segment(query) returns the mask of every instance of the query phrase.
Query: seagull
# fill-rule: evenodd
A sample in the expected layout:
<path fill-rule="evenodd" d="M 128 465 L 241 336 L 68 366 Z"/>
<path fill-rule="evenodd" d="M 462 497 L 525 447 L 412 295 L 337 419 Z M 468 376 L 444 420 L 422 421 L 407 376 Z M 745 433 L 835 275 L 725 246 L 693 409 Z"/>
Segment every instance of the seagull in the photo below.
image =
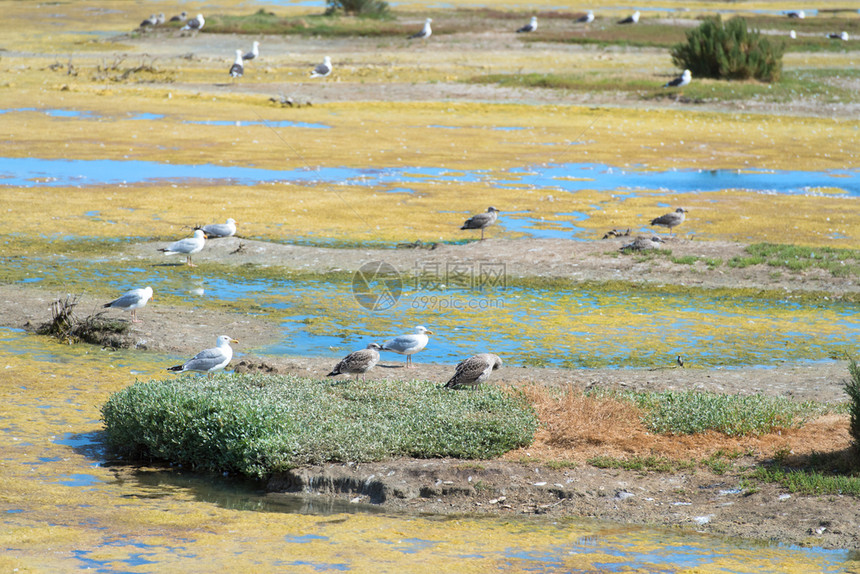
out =
<path fill-rule="evenodd" d="M 343 374 L 347 375 L 350 374 L 364 374 L 372 369 L 378 362 L 380 357 L 378 351 L 382 347 L 376 343 L 370 343 L 366 348 L 349 354 L 338 363 L 327 376 L 331 377 Z"/>
<path fill-rule="evenodd" d="M 828 37 L 832 39 L 838 39 L 843 41 L 847 41 L 849 40 L 849 36 L 847 32 L 844 31 L 839 34 L 833 33 L 828 34 Z"/>
<path fill-rule="evenodd" d="M 223 369 L 228 365 L 232 358 L 233 352 L 230 343 L 238 343 L 238 341 L 226 335 L 222 335 L 217 338 L 216 347 L 203 350 L 183 364 L 170 367 L 167 370 L 172 372 L 179 373 L 190 371 L 207 373 L 210 378 L 215 371 Z"/>
<path fill-rule="evenodd" d="M 422 326 L 416 326 L 414 334 L 406 334 L 387 340 L 381 345 L 381 349 L 407 355 L 406 368 L 414 368 L 411 358 L 412 355 L 424 349 L 429 341 L 428 335 L 435 334 Z"/>
<path fill-rule="evenodd" d="M 409 40 L 416 39 L 425 39 L 430 37 L 432 33 L 431 26 L 432 18 L 427 18 L 423 27 L 422 30 L 408 37 Z"/>
<path fill-rule="evenodd" d="M 159 13 L 157 17 L 156 18 L 156 24 L 158 25 L 162 25 L 165 23 L 166 19 L 164 13 Z"/>
<path fill-rule="evenodd" d="M 474 389 L 481 383 L 488 379 L 492 372 L 503 366 L 503 362 L 498 355 L 490 353 L 481 353 L 473 356 L 460 362 L 457 366 L 454 375 L 444 386 L 444 388 L 457 389 L 468 386 Z"/>
<path fill-rule="evenodd" d="M 640 16 L 640 12 L 637 10 L 630 16 L 622 20 L 618 21 L 618 24 L 633 24 L 638 23 Z"/>
<path fill-rule="evenodd" d="M 332 70 L 332 66 L 331 61 L 329 56 L 325 56 L 323 64 L 319 64 L 311 71 L 311 78 L 324 77 L 329 76 Z"/>
<path fill-rule="evenodd" d="M 620 248 L 620 251 L 624 252 L 631 251 L 642 251 L 652 249 L 659 249 L 661 243 L 665 243 L 662 239 L 656 236 L 648 237 L 640 236 L 635 238 L 632 242 L 625 245 Z"/>
<path fill-rule="evenodd" d="M 241 77 L 244 72 L 244 66 L 242 52 L 240 49 L 236 49 L 235 52 L 236 56 L 233 64 L 230 69 L 229 73 L 231 77 Z"/>
<path fill-rule="evenodd" d="M 254 41 L 252 48 L 249 52 L 243 55 L 243 59 L 246 61 L 256 59 L 259 55 L 259 41 Z"/>
<path fill-rule="evenodd" d="M 691 81 L 691 73 L 689 69 L 685 69 L 682 75 L 666 83 L 663 87 L 682 87 L 688 85 Z"/>
<path fill-rule="evenodd" d="M 178 254 L 187 254 L 187 266 L 195 266 L 191 260 L 191 255 L 202 250 L 205 244 L 205 235 L 203 230 L 198 229 L 194 231 L 193 237 L 181 239 L 173 243 L 166 248 L 158 249 L 167 255 Z"/>
<path fill-rule="evenodd" d="M 687 210 L 679 207 L 673 212 L 668 213 L 652 220 L 650 225 L 654 226 L 654 225 L 667 227 L 670 231 L 676 226 L 681 224 L 685 219 L 685 214 Z"/>
<path fill-rule="evenodd" d="M 184 25 L 180 30 L 188 30 L 197 31 L 201 30 L 204 26 L 205 22 L 203 15 L 199 12 L 196 17 L 189 20 Z"/>
<path fill-rule="evenodd" d="M 233 236 L 236 232 L 236 223 L 234 219 L 228 217 L 226 223 L 218 223 L 205 225 L 202 227 L 196 227 L 195 230 L 199 229 L 203 231 L 207 239 L 222 238 Z"/>
<path fill-rule="evenodd" d="M 105 308 L 117 308 L 126 311 L 131 310 L 131 323 L 140 323 L 136 316 L 136 310 L 145 306 L 149 300 L 153 297 L 153 289 L 149 286 L 142 289 L 133 289 L 128 291 L 118 298 L 102 306 Z"/>
<path fill-rule="evenodd" d="M 158 24 L 157 19 L 158 18 L 156 14 L 151 14 L 150 16 L 142 21 L 139 26 L 140 27 L 154 26 Z"/>
<path fill-rule="evenodd" d="M 187 19 L 187 12 L 183 11 L 180 15 L 176 15 L 170 18 L 169 22 L 185 22 Z"/>
<path fill-rule="evenodd" d="M 589 10 L 586 14 L 577 18 L 576 22 L 579 23 L 589 23 L 593 22 L 595 18 L 592 10 Z"/>
<path fill-rule="evenodd" d="M 790 30 L 790 31 L 789 35 L 791 39 L 796 39 L 797 36 L 795 30 Z"/>
<path fill-rule="evenodd" d="M 486 212 L 477 214 L 466 220 L 460 230 L 475 229 L 481 229 L 481 240 L 484 240 L 484 229 L 495 224 L 498 216 L 499 210 L 491 206 L 487 210 Z"/>
<path fill-rule="evenodd" d="M 788 18 L 804 19 L 805 17 L 805 13 L 802 9 L 798 11 L 791 11 L 786 14 Z"/>
<path fill-rule="evenodd" d="M 515 32 L 520 33 L 527 33 L 532 32 L 536 30 L 538 26 L 537 21 L 537 17 L 532 15 L 530 23 L 520 28 Z"/>
<path fill-rule="evenodd" d="M 676 363 L 678 366 L 683 368 L 684 366 L 684 360 L 682 356 L 680 355 L 678 355 L 676 359 Z"/>

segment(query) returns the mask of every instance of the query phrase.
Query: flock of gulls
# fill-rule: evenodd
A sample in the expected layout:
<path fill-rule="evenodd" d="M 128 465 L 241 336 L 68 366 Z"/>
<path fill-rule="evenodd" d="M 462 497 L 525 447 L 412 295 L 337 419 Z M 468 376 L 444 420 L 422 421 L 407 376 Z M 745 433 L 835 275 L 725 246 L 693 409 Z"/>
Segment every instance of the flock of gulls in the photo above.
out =
<path fill-rule="evenodd" d="M 366 348 L 351 353 L 338 362 L 327 376 L 332 377 L 340 375 L 366 375 L 380 360 L 379 351 L 388 351 L 406 356 L 405 368 L 415 368 L 412 356 L 426 348 L 433 332 L 420 324 L 414 331 L 385 340 L 382 344 L 370 343 Z M 203 250 L 207 240 L 234 236 L 237 231 L 236 221 L 230 217 L 225 223 L 214 223 L 195 228 L 191 237 L 180 239 L 158 250 L 166 255 L 186 255 L 186 265 L 193 266 L 192 255 Z M 215 346 L 201 351 L 183 364 L 170 367 L 166 370 L 174 373 L 197 372 L 205 373 L 210 377 L 216 372 L 225 368 L 232 361 L 233 351 L 230 344 L 239 342 L 228 335 L 219 335 Z M 464 360 L 457 365 L 454 374 L 444 387 L 450 389 L 475 388 L 503 365 L 501 358 L 491 353 L 481 353 Z M 152 286 L 130 290 L 102 307 L 131 312 L 131 321 L 136 324 L 142 322 L 137 316 L 137 310 L 143 308 L 153 297 Z M 481 230 L 481 242 L 484 238 L 484 230 L 497 222 L 500 211 L 491 205 L 487 211 L 474 215 L 465 221 L 460 230 Z M 673 229 L 684 222 L 687 209 L 679 208 L 652 220 L 649 224 L 668 228 L 671 235 Z M 664 240 L 656 237 L 637 237 L 632 244 L 625 245 L 622 249 L 646 249 L 656 247 Z"/>

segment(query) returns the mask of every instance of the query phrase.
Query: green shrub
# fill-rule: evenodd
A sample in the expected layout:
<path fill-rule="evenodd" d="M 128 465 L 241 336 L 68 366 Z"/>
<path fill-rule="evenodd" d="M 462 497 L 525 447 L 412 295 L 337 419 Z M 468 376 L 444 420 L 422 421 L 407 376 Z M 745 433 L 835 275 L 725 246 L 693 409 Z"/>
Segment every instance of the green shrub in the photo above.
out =
<path fill-rule="evenodd" d="M 849 433 L 852 439 L 852 444 L 855 454 L 860 455 L 860 367 L 852 357 L 849 361 L 849 369 L 850 379 L 845 382 L 845 390 L 851 400 L 848 407 L 850 418 Z"/>
<path fill-rule="evenodd" d="M 381 17 L 389 15 L 389 7 L 388 3 L 382 0 L 327 0 L 325 15 L 331 15 L 340 12 L 349 15 L 372 17 Z"/>
<path fill-rule="evenodd" d="M 758 32 L 748 30 L 746 21 L 742 18 L 734 18 L 723 24 L 720 16 L 705 19 L 699 27 L 687 32 L 686 42 L 675 45 L 671 50 L 672 60 L 681 69 L 689 69 L 694 77 L 741 80 L 753 78 L 764 81 L 775 82 L 779 80 L 782 69 L 783 44 L 773 42 Z"/>
<path fill-rule="evenodd" d="M 491 386 L 476 392 L 454 393 L 427 382 L 327 381 L 256 374 L 209 378 L 191 377 L 137 383 L 111 396 L 101 409 L 108 443 L 120 453 L 135 458 L 151 457 L 206 470 L 235 472 L 260 477 L 298 465 L 331 461 L 371 461 L 400 456 L 422 457 L 490 458 L 531 443 L 538 424 L 534 412 L 523 398 Z"/>

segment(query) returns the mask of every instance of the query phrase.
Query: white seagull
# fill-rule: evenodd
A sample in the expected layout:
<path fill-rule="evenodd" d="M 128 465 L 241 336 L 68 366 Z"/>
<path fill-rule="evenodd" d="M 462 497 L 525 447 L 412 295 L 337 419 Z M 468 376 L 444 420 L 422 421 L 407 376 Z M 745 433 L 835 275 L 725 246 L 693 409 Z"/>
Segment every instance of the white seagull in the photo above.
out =
<path fill-rule="evenodd" d="M 105 308 L 117 308 L 126 311 L 131 311 L 131 319 L 132 323 L 138 323 L 143 322 L 137 319 L 136 310 L 145 306 L 149 300 L 153 297 L 153 288 L 149 287 L 129 290 L 118 298 L 102 306 Z"/>
<path fill-rule="evenodd" d="M 430 37 L 432 33 L 431 24 L 432 20 L 431 18 L 427 18 L 423 27 L 422 30 L 408 37 L 409 40 L 416 39 L 425 39 Z"/>
<path fill-rule="evenodd" d="M 477 214 L 466 220 L 460 230 L 475 229 L 481 229 L 481 240 L 484 240 L 484 229 L 495 224 L 498 216 L 499 210 L 492 206 L 487 209 L 486 212 Z"/>
<path fill-rule="evenodd" d="M 364 374 L 372 369 L 378 362 L 380 357 L 378 351 L 382 347 L 376 343 L 370 343 L 366 348 L 349 354 L 338 363 L 327 376 L 331 377 L 343 374 L 347 375 L 350 374 Z"/>
<path fill-rule="evenodd" d="M 488 379 L 493 371 L 503 366 L 502 360 L 498 355 L 490 353 L 481 353 L 473 356 L 460 362 L 456 367 L 454 376 L 446 383 L 445 388 L 456 389 L 468 386 L 474 389 L 482 382 Z"/>
<path fill-rule="evenodd" d="M 795 30 L 790 30 L 790 31 L 789 35 L 791 39 L 796 39 L 797 36 Z"/>
<path fill-rule="evenodd" d="M 156 18 L 156 24 L 158 25 L 162 25 L 165 23 L 166 19 L 164 13 L 159 13 L 157 17 Z"/>
<path fill-rule="evenodd" d="M 205 235 L 203 230 L 198 229 L 194 231 L 194 236 L 176 241 L 166 248 L 158 249 L 167 255 L 180 254 L 185 254 L 187 258 L 187 266 L 195 266 L 191 260 L 191 255 L 202 250 L 205 244 Z"/>
<path fill-rule="evenodd" d="M 381 345 L 381 349 L 406 355 L 406 368 L 414 368 L 411 358 L 412 355 L 424 349 L 430 340 L 428 335 L 435 334 L 422 326 L 416 326 L 414 334 L 406 334 L 387 340 Z"/>
<path fill-rule="evenodd" d="M 319 64 L 311 71 L 311 78 L 324 77 L 328 76 L 332 70 L 332 66 L 331 61 L 329 56 L 325 56 L 323 64 Z"/>
<path fill-rule="evenodd" d="M 259 41 L 254 41 L 252 47 L 250 51 L 243 55 L 243 59 L 246 61 L 256 59 L 259 55 Z"/>
<path fill-rule="evenodd" d="M 802 9 L 797 11 L 791 11 L 787 13 L 788 18 L 804 19 L 805 17 L 805 13 Z"/>
<path fill-rule="evenodd" d="M 589 23 L 593 22 L 595 18 L 594 14 L 592 10 L 590 10 L 584 15 L 579 17 L 576 21 L 578 23 Z"/>
<path fill-rule="evenodd" d="M 688 85 L 691 81 L 691 72 L 687 69 L 685 69 L 681 76 L 679 76 L 668 82 L 663 86 L 664 88 L 669 87 L 682 87 Z"/>
<path fill-rule="evenodd" d="M 229 73 L 231 77 L 241 77 L 244 72 L 244 66 L 242 52 L 240 49 L 235 49 L 235 59 L 233 64 L 230 69 Z"/>
<path fill-rule="evenodd" d="M 158 18 L 156 14 L 151 14 L 150 16 L 142 21 L 139 26 L 140 27 L 154 26 L 158 24 L 157 20 Z"/>
<path fill-rule="evenodd" d="M 640 17 L 640 13 L 637 9 L 631 16 L 619 21 L 618 24 L 633 24 L 638 23 Z"/>
<path fill-rule="evenodd" d="M 849 36 L 847 32 L 844 31 L 839 34 L 833 33 L 828 34 L 828 37 L 832 39 L 838 39 L 843 41 L 847 41 L 849 40 Z"/>
<path fill-rule="evenodd" d="M 210 378 L 214 372 L 225 368 L 232 359 L 233 353 L 230 343 L 238 343 L 238 341 L 226 335 L 222 335 L 217 338 L 216 347 L 203 350 L 183 364 L 170 367 L 167 370 L 172 372 L 179 373 L 191 371 L 194 372 L 206 372 Z"/>
<path fill-rule="evenodd" d="M 538 25 L 536 16 L 532 16 L 530 23 L 520 28 L 515 32 L 520 33 L 526 33 L 533 32 L 537 29 Z"/>
<path fill-rule="evenodd" d="M 236 232 L 237 229 L 235 220 L 229 217 L 225 223 L 219 223 L 204 225 L 203 227 L 195 228 L 195 230 L 199 229 L 203 231 L 207 239 L 222 238 L 233 236 Z"/>
<path fill-rule="evenodd" d="M 196 17 L 189 20 L 184 25 L 180 30 L 188 30 L 197 31 L 201 30 L 204 26 L 205 22 L 203 15 L 199 12 Z"/>
<path fill-rule="evenodd" d="M 684 222 L 687 210 L 679 207 L 673 212 L 668 213 L 652 220 L 650 225 L 655 226 L 653 225 L 667 227 L 671 233 L 672 229 Z"/>
<path fill-rule="evenodd" d="M 187 12 L 183 11 L 180 15 L 176 15 L 170 18 L 169 22 L 182 22 L 184 23 L 187 19 Z"/>

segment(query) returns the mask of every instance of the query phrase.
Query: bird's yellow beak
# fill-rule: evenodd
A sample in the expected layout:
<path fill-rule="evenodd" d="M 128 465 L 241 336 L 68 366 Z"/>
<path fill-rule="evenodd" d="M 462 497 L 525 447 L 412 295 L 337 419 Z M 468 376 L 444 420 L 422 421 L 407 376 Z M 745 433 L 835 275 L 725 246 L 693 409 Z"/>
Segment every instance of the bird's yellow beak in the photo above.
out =
<path fill-rule="evenodd" d="M 436 334 L 432 331 L 425 331 L 426 336 L 427 335 L 431 335 Z"/>
<path fill-rule="evenodd" d="M 239 341 L 235 339 L 231 339 L 232 344 L 233 343 L 237 343 L 238 345 Z"/>

